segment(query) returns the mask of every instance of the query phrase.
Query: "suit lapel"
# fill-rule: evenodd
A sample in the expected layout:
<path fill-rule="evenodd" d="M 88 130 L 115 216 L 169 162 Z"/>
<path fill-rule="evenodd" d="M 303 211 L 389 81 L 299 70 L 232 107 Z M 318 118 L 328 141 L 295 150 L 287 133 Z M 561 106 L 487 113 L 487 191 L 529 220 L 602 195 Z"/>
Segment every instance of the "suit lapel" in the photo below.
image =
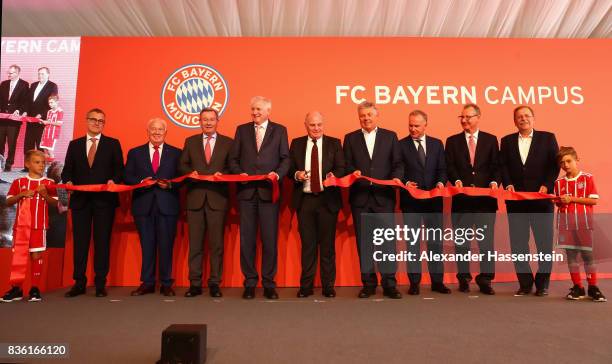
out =
<path fill-rule="evenodd" d="M 464 159 L 468 163 L 466 164 L 471 165 L 470 161 L 469 148 L 465 133 L 461 133 L 460 135 L 459 133 L 460 139 L 459 146 L 460 150 L 460 154 Z"/>
<path fill-rule="evenodd" d="M 274 132 L 274 126 L 270 120 L 268 120 L 268 124 L 266 128 L 262 144 L 260 147 L 260 151 L 268 144 L 270 143 L 271 136 Z"/>
<path fill-rule="evenodd" d="M 377 155 L 377 151 L 380 149 L 380 144 L 384 142 L 383 139 L 382 141 L 383 136 L 379 127 L 376 132 L 374 148 L 373 149 L 371 160 L 373 161 Z"/>
<path fill-rule="evenodd" d="M 479 161 L 480 154 L 481 154 L 484 147 L 483 145 L 484 141 L 484 136 L 482 132 L 479 132 L 479 135 L 476 142 L 476 146 L 474 160 L 474 167 L 476 166 L 478 161 Z"/>
<path fill-rule="evenodd" d="M 322 170 L 323 174 L 326 174 L 326 171 L 331 171 L 332 169 L 332 165 L 333 157 L 331 153 L 332 150 L 330 146 L 330 141 L 328 137 L 324 135 L 323 134 L 322 141 L 322 157 L 323 155 L 322 162 Z M 324 178 L 325 180 L 325 176 L 321 176 Z"/>
<path fill-rule="evenodd" d="M 425 150 L 426 156 L 424 169 L 426 169 L 425 167 L 429 164 L 431 164 L 431 160 L 430 156 L 433 155 L 434 144 L 432 139 L 426 136 L 425 135 L 425 139 L 426 151 Z M 413 146 L 414 148 L 414 144 L 413 142 Z"/>
<path fill-rule="evenodd" d="M 299 169 L 300 170 L 304 170 L 305 168 L 307 155 L 306 157 L 306 153 L 308 140 L 308 136 L 304 137 L 306 138 L 303 138 L 298 145 L 298 155 L 304 156 L 303 157 L 300 161 L 301 165 Z"/>
<path fill-rule="evenodd" d="M 530 160 L 532 159 L 532 155 L 536 154 L 536 150 L 538 146 L 539 139 L 539 135 L 534 129 L 532 139 L 530 145 L 524 165 L 527 165 Z M 517 147 L 518 145 L 518 140 L 517 141 Z M 517 139 L 518 139 L 518 135 L 517 134 Z M 520 158 L 520 153 L 519 156 Z"/>

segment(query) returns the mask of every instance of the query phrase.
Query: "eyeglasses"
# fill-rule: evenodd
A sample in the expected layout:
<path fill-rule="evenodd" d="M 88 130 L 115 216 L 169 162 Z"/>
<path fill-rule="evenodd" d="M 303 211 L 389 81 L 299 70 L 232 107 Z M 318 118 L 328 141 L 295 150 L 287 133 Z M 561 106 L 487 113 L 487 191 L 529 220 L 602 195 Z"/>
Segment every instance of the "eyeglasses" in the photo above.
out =
<path fill-rule="evenodd" d="M 98 124 L 104 124 L 105 122 L 105 120 L 104 119 L 100 119 L 89 117 L 87 119 L 88 123 L 89 122 L 93 124 L 93 123 Z"/>
<path fill-rule="evenodd" d="M 460 121 L 464 119 L 467 120 L 469 120 L 474 117 L 478 116 L 480 115 L 477 114 L 473 115 L 467 115 L 465 116 L 461 115 L 457 116 L 458 120 L 460 120 Z"/>

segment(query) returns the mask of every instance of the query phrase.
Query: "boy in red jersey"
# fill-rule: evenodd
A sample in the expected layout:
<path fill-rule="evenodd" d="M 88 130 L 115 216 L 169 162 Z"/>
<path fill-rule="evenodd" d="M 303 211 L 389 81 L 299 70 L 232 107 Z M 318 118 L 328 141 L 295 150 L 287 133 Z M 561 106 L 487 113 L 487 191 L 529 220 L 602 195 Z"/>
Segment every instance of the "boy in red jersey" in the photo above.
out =
<path fill-rule="evenodd" d="M 8 192 L 6 202 L 7 206 L 18 204 L 14 225 L 13 244 L 13 255 L 10 282 L 12 287 L 0 300 L 2 302 L 12 302 L 23 298 L 22 286 L 25 276 L 25 269 L 27 265 L 27 251 L 29 250 L 31 261 L 31 288 L 29 292 L 29 301 L 41 301 L 41 297 L 39 288 L 43 263 L 43 253 L 46 249 L 46 231 L 48 227 L 48 205 L 57 205 L 57 197 L 53 189 L 47 190 L 46 186 L 50 185 L 54 181 L 43 176 L 45 168 L 45 154 L 37 150 L 31 150 L 26 153 L 25 165 L 28 169 L 28 175 L 14 180 Z"/>
<path fill-rule="evenodd" d="M 47 118 L 41 122 L 45 125 L 39 147 L 44 151 L 49 161 L 54 161 L 54 156 L 53 152 L 61 131 L 61 126 L 63 123 L 63 111 L 59 105 L 59 97 L 56 95 L 51 95 L 48 100 L 50 108 L 47 114 Z"/>
<path fill-rule="evenodd" d="M 558 236 L 558 247 L 566 249 L 567 260 L 571 278 L 574 285 L 565 298 L 572 300 L 577 300 L 585 296 L 585 291 L 582 285 L 579 270 L 578 257 L 580 253 L 584 264 L 588 283 L 588 296 L 596 302 L 606 302 L 606 299 L 597 286 L 596 268 L 593 259 L 593 244 L 592 240 L 593 222 L 593 208 L 599 198 L 592 175 L 578 170 L 578 155 L 573 147 L 561 147 L 558 153 L 557 158 L 560 167 L 567 174 L 555 182 L 554 189 L 555 195 L 559 196 L 556 201 L 558 208 L 557 220 Z"/>

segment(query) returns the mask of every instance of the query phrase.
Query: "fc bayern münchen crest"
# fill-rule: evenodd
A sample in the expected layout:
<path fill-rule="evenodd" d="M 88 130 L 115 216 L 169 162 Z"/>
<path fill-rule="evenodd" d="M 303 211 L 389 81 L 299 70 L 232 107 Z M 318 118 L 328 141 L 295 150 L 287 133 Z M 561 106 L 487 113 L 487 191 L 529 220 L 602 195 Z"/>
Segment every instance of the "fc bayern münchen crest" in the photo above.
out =
<path fill-rule="evenodd" d="M 229 95 L 226 81 L 223 77 L 217 70 L 210 66 L 202 64 L 190 64 L 182 67 L 173 72 L 167 79 L 164 84 L 161 96 L 162 108 L 170 120 L 179 126 L 189 128 L 197 128 L 200 126 L 199 119 L 199 114 L 202 109 L 206 107 L 213 108 L 221 115 L 224 111 L 228 101 Z"/>

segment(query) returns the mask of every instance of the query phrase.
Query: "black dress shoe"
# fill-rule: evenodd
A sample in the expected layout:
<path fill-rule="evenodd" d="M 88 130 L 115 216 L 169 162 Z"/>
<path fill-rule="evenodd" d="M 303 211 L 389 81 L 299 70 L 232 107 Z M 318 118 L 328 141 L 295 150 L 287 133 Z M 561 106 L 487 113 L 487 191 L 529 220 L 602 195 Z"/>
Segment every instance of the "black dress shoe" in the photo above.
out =
<path fill-rule="evenodd" d="M 433 283 L 431 287 L 432 292 L 436 292 L 444 294 L 450 294 L 451 292 L 451 290 L 446 286 L 442 283 Z"/>
<path fill-rule="evenodd" d="M 167 297 L 174 296 L 176 295 L 175 292 L 171 286 L 163 286 L 163 284 L 160 288 L 160 294 Z"/>
<path fill-rule="evenodd" d="M 300 298 L 305 298 L 314 294 L 314 293 L 313 289 L 310 289 L 300 288 L 297 293 L 297 297 Z"/>
<path fill-rule="evenodd" d="M 98 297 L 106 297 L 108 294 L 105 288 L 103 287 L 99 288 L 96 288 L 96 291 L 95 296 Z"/>
<path fill-rule="evenodd" d="M 531 288 L 528 288 L 523 287 L 519 288 L 514 295 L 516 297 L 529 295 L 531 292 Z"/>
<path fill-rule="evenodd" d="M 184 295 L 186 297 L 195 297 L 202 294 L 202 288 L 200 287 L 194 286 L 190 286 L 189 288 Z"/>
<path fill-rule="evenodd" d="M 368 298 L 373 295 L 375 294 L 376 288 L 374 287 L 363 287 L 359 292 L 358 297 L 361 298 Z"/>
<path fill-rule="evenodd" d="M 73 286 L 70 290 L 65 293 L 65 297 L 72 298 L 70 297 L 75 297 L 79 295 L 82 295 L 86 293 L 86 291 L 85 287 L 83 287 Z"/>
<path fill-rule="evenodd" d="M 209 292 L 211 297 L 218 298 L 222 297 L 222 293 L 218 285 L 213 285 L 209 286 Z"/>
<path fill-rule="evenodd" d="M 480 292 L 487 295 L 495 295 L 495 292 L 491 285 L 484 285 L 484 284 L 479 286 Z"/>
<path fill-rule="evenodd" d="M 537 289 L 536 290 L 535 295 L 540 297 L 547 296 L 549 293 L 547 288 L 539 288 Z"/>
<path fill-rule="evenodd" d="M 464 280 L 460 280 L 459 283 L 459 291 L 465 293 L 471 292 L 470 291 L 469 282 Z"/>
<path fill-rule="evenodd" d="M 276 288 L 264 288 L 264 297 L 268 299 L 273 300 L 279 299 L 279 296 L 275 289 Z"/>
<path fill-rule="evenodd" d="M 156 287 L 143 284 L 141 284 L 137 289 L 131 292 L 131 296 L 141 296 L 147 294 L 153 293 L 155 292 L 155 288 Z"/>
<path fill-rule="evenodd" d="M 411 295 L 419 295 L 420 293 L 420 286 L 417 284 L 410 284 L 410 286 L 408 290 L 408 294 Z"/>
<path fill-rule="evenodd" d="M 242 297 L 244 298 L 242 299 L 253 299 L 255 296 L 255 288 L 253 287 L 245 287 Z"/>
<path fill-rule="evenodd" d="M 402 297 L 401 293 L 394 287 L 390 287 L 392 288 L 387 288 L 383 289 L 383 296 L 385 296 L 391 299 L 401 299 Z"/>
<path fill-rule="evenodd" d="M 336 292 L 334 288 L 332 287 L 325 287 L 324 289 L 323 287 L 322 293 L 324 297 L 331 298 L 336 297 Z"/>

